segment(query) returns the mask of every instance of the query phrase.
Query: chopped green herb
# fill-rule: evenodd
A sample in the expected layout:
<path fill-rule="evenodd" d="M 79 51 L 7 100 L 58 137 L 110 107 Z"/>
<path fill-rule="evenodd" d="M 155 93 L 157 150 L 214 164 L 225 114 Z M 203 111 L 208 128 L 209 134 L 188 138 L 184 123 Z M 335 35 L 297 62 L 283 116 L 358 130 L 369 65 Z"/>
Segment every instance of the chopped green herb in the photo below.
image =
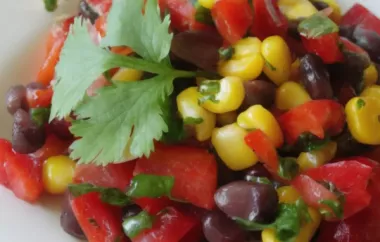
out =
<path fill-rule="evenodd" d="M 343 215 L 344 211 L 341 202 L 332 200 L 322 200 L 318 203 L 328 206 L 329 209 L 331 209 L 331 211 L 326 209 L 321 209 L 320 211 L 324 216 L 329 217 L 335 217 L 341 219 L 343 218 Z"/>
<path fill-rule="evenodd" d="M 357 108 L 358 109 L 359 109 L 363 108 L 366 104 L 364 100 L 360 98 L 360 100 L 359 98 L 356 104 Z"/>
<path fill-rule="evenodd" d="M 275 66 L 274 66 L 267 60 L 263 57 L 264 61 L 265 61 L 265 65 L 272 71 L 276 71 L 277 70 Z"/>
<path fill-rule="evenodd" d="M 145 211 L 141 211 L 138 215 L 125 219 L 122 224 L 125 234 L 131 239 L 132 239 L 141 233 L 143 230 L 152 228 L 154 220 L 155 217 L 150 215 Z"/>
<path fill-rule="evenodd" d="M 203 118 L 202 118 L 186 117 L 184 120 L 184 124 L 189 125 L 195 125 L 203 123 L 204 119 L 203 121 Z"/>
<path fill-rule="evenodd" d="M 41 127 L 43 125 L 48 122 L 50 113 L 50 108 L 31 108 L 30 110 L 30 114 L 32 119 L 37 125 Z"/>
<path fill-rule="evenodd" d="M 213 26 L 214 24 L 213 18 L 212 18 L 210 9 L 208 9 L 202 6 L 198 3 L 196 5 L 195 20 L 198 22 Z"/>
<path fill-rule="evenodd" d="M 43 0 L 44 2 L 45 8 L 48 12 L 52 12 L 56 10 L 58 6 L 58 0 Z"/>
<path fill-rule="evenodd" d="M 165 196 L 171 197 L 171 191 L 174 185 L 174 177 L 170 176 L 160 176 L 143 174 L 139 174 L 134 177 L 131 182 L 130 188 L 128 192 L 129 196 L 134 198 L 147 197 L 155 198 Z"/>
<path fill-rule="evenodd" d="M 224 48 L 220 48 L 219 51 L 219 59 L 222 60 L 230 60 L 234 54 L 234 52 L 235 52 L 233 47 L 231 46 Z"/>
<path fill-rule="evenodd" d="M 339 31 L 339 28 L 331 19 L 324 15 L 319 13 L 317 13 L 302 21 L 298 26 L 298 30 L 301 35 L 306 37 L 307 38 L 317 38 L 324 35 L 332 33 L 335 33 Z"/>
<path fill-rule="evenodd" d="M 309 152 L 319 150 L 322 148 L 331 141 L 330 137 L 327 135 L 322 139 L 321 139 L 310 133 L 305 133 L 301 134 L 297 142 L 301 146 L 304 151 Z"/>
<path fill-rule="evenodd" d="M 220 81 L 214 80 L 205 80 L 200 84 L 199 91 L 201 95 L 201 97 L 199 100 L 200 103 L 204 103 L 205 101 L 209 100 L 215 103 L 217 103 L 220 101 L 216 99 L 216 95 L 220 92 Z"/>
<path fill-rule="evenodd" d="M 280 158 L 279 161 L 279 168 L 278 172 L 279 176 L 285 179 L 290 180 L 297 176 L 299 172 L 299 166 L 295 158 L 287 157 L 285 158 Z"/>

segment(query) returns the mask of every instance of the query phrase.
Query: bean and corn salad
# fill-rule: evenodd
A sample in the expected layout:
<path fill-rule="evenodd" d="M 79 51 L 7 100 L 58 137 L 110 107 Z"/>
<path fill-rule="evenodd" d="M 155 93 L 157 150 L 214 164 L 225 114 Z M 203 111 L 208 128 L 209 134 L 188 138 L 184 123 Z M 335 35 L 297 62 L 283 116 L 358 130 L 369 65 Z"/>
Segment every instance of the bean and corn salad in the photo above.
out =
<path fill-rule="evenodd" d="M 92 242 L 367 242 L 380 242 L 380 75 L 380 19 L 359 3 L 343 14 L 336 0 L 81 0 L 78 15 L 55 23 L 46 42 L 46 57 L 33 83 L 11 87 L 6 95 L 6 107 L 14 119 L 12 140 L 0 139 L 0 184 L 11 190 L 20 199 L 35 204 L 43 194 L 63 195 L 61 226 L 69 235 Z M 44 0 L 47 11 L 54 11 L 59 5 L 56 1 Z"/>

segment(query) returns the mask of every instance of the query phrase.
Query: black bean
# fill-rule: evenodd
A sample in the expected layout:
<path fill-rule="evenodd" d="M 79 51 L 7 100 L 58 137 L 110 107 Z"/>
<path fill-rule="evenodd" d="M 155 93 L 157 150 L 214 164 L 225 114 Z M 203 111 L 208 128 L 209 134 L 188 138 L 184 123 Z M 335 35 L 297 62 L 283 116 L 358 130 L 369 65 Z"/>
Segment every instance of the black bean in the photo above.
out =
<path fill-rule="evenodd" d="M 86 239 L 86 237 L 83 232 L 74 214 L 70 203 L 71 197 L 70 193 L 66 191 L 64 198 L 62 206 L 62 210 L 61 214 L 60 221 L 61 226 L 65 232 L 79 239 Z"/>
<path fill-rule="evenodd" d="M 334 139 L 337 143 L 337 148 L 336 157 L 342 158 L 347 157 L 353 156 L 360 155 L 367 151 L 370 151 L 372 147 L 368 145 L 362 144 L 355 140 L 347 128 L 341 133 L 341 134 Z"/>
<path fill-rule="evenodd" d="M 223 41 L 219 35 L 207 32 L 199 31 L 186 31 L 178 34 L 174 36 L 171 47 L 171 51 L 178 57 L 190 63 L 195 65 L 200 68 L 209 71 L 215 71 L 217 68 L 217 64 L 219 60 L 219 49 L 222 45 Z"/>
<path fill-rule="evenodd" d="M 215 194 L 215 202 L 218 207 L 231 218 L 238 217 L 246 220 L 264 223 L 269 223 L 273 221 L 276 215 L 278 202 L 277 192 L 272 185 L 255 183 L 243 181 L 235 181 L 219 188 Z"/>
<path fill-rule="evenodd" d="M 333 89 L 335 96 L 339 96 L 340 91 L 342 87 L 348 85 L 354 88 L 354 89 L 357 93 L 361 93 L 361 92 L 363 88 L 363 78 L 364 70 L 362 67 L 358 66 L 351 66 L 349 63 L 345 62 L 344 63 L 340 63 L 329 65 L 328 64 L 328 69 L 330 74 L 330 78 Z"/>
<path fill-rule="evenodd" d="M 344 37 L 348 39 L 352 40 L 353 36 L 353 32 L 356 26 L 352 25 L 342 25 L 340 26 L 339 27 L 339 32 L 340 36 Z"/>
<path fill-rule="evenodd" d="M 310 95 L 314 99 L 329 99 L 333 98 L 333 93 L 332 88 L 330 82 L 330 77 L 326 67 L 323 62 L 323 61 L 319 56 L 312 54 L 307 54 L 301 59 L 300 64 L 300 73 L 301 81 Z"/>
<path fill-rule="evenodd" d="M 138 215 L 142 210 L 141 207 L 135 204 L 134 204 L 127 206 L 123 208 L 123 220 L 128 218 L 131 217 Z"/>
<path fill-rule="evenodd" d="M 243 171 L 245 176 L 244 175 L 244 179 L 247 181 L 251 181 L 255 179 L 253 178 L 264 177 L 270 179 L 272 179 L 272 177 L 268 170 L 260 163 L 257 163 L 257 164 Z"/>
<path fill-rule="evenodd" d="M 295 20 L 297 21 L 289 21 L 288 29 L 287 32 L 289 36 L 297 40 L 301 40 L 301 37 L 298 30 L 298 26 L 301 21 L 299 20 Z"/>
<path fill-rule="evenodd" d="M 242 229 L 233 221 L 229 218 L 223 213 L 219 211 L 212 211 L 207 214 L 203 219 L 203 232 L 208 242 L 244 242 L 247 236 L 247 232 Z"/>
<path fill-rule="evenodd" d="M 22 109 L 26 110 L 27 108 L 26 95 L 26 88 L 22 85 L 18 85 L 10 88 L 6 94 L 6 105 L 9 113 L 13 115 L 18 109 Z"/>
<path fill-rule="evenodd" d="M 311 1 L 315 8 L 320 11 L 321 10 L 328 8 L 329 6 L 328 4 L 322 1 Z"/>
<path fill-rule="evenodd" d="M 357 26 L 353 32 L 353 39 L 357 45 L 358 45 L 368 52 L 371 58 L 374 62 L 380 63 L 380 35 L 374 31 L 363 28 L 359 25 L 360 26 Z"/>
<path fill-rule="evenodd" d="M 70 140 L 74 138 L 69 129 L 70 125 L 70 123 L 64 120 L 61 120 L 55 119 L 49 123 L 49 127 L 52 132 L 60 138 L 66 140 Z"/>
<path fill-rule="evenodd" d="M 26 154 L 34 152 L 43 146 L 45 139 L 45 130 L 43 126 L 41 127 L 34 123 L 29 114 L 29 113 L 21 109 L 19 109 L 14 115 L 14 119 L 12 141 L 12 146 L 15 151 L 19 153 Z"/>
<path fill-rule="evenodd" d="M 243 111 L 252 106 L 252 105 L 256 105 L 259 104 L 266 108 L 270 108 L 274 103 L 276 91 L 276 87 L 274 83 L 261 80 L 252 80 L 254 81 L 250 81 L 244 82 L 245 93 L 245 97 L 243 102 L 240 108 Z"/>
<path fill-rule="evenodd" d="M 92 22 L 90 23 L 94 24 L 96 20 L 99 16 L 99 14 L 95 12 L 87 2 L 86 0 L 81 0 L 80 3 L 79 8 L 80 6 L 80 13 L 83 17 L 87 18 Z"/>

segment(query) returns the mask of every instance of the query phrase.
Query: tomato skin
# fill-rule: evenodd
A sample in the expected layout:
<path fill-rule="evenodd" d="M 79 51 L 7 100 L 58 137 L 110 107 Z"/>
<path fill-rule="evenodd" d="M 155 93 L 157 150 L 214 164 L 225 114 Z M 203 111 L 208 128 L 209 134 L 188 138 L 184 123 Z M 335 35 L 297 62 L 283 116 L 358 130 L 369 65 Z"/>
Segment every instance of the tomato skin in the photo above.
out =
<path fill-rule="evenodd" d="M 217 182 L 217 165 L 214 157 L 205 150 L 193 147 L 177 146 L 169 146 L 157 145 L 155 152 L 151 153 L 150 158 L 141 158 L 137 160 L 136 167 L 134 173 L 136 175 L 141 173 L 159 175 L 174 176 L 175 182 L 172 192 L 173 197 L 190 202 L 194 205 L 207 209 L 212 209 L 215 205 L 214 198 L 214 194 L 216 190 Z"/>
<path fill-rule="evenodd" d="M 368 207 L 351 217 L 339 222 L 324 222 L 321 224 L 320 231 L 317 242 L 367 242 L 380 241 L 380 225 L 379 221 L 380 217 L 380 169 L 378 165 L 374 170 L 367 190 L 370 194 L 372 198 Z"/>
<path fill-rule="evenodd" d="M 49 87 L 45 89 L 27 89 L 27 94 L 26 94 L 28 106 L 30 108 L 47 108 L 51 106 L 51 103 L 53 95 L 53 89 L 50 87 Z"/>
<path fill-rule="evenodd" d="M 171 206 L 172 206 L 176 203 L 175 202 L 166 197 L 154 198 L 145 197 L 143 198 L 134 199 L 134 202 L 138 205 L 144 210 L 153 215 L 157 214 L 159 212 L 165 208 Z"/>
<path fill-rule="evenodd" d="M 121 225 L 122 217 L 121 209 L 109 205 L 102 202 L 98 193 L 89 193 L 82 196 L 72 199 L 71 202 L 72 209 L 79 223 L 89 242 L 102 242 L 127 241 L 122 229 Z"/>
<path fill-rule="evenodd" d="M 216 26 L 219 32 L 225 40 L 231 44 L 235 43 L 246 35 L 248 29 L 251 25 L 253 18 L 253 13 L 249 5 L 248 0 L 217 0 L 211 11 Z"/>
<path fill-rule="evenodd" d="M 8 186 L 8 178 L 5 169 L 5 164 L 8 154 L 12 153 L 12 145 L 10 142 L 10 141 L 4 139 L 0 139 L 0 184 L 5 185 L 3 186 Z"/>
<path fill-rule="evenodd" d="M 258 37 L 262 40 L 270 36 L 275 35 L 285 36 L 286 32 L 288 28 L 288 23 L 286 18 L 280 10 L 278 5 L 277 0 L 253 0 L 254 17 L 253 24 L 251 30 L 251 34 Z"/>
<path fill-rule="evenodd" d="M 372 13 L 366 8 L 362 5 L 358 3 L 356 3 L 349 9 L 343 17 L 342 20 L 341 25 L 359 25 L 363 28 L 365 29 L 372 30 L 380 34 L 380 19 Z"/>
<path fill-rule="evenodd" d="M 27 155 L 11 152 L 7 153 L 4 167 L 8 180 L 9 187 L 17 197 L 25 201 L 32 203 L 36 202 L 41 195 L 43 191 L 42 172 L 42 163 L 38 161 L 33 159 Z"/>
<path fill-rule="evenodd" d="M 74 20 L 74 17 L 72 17 L 53 27 L 50 33 L 46 46 L 46 50 L 47 54 L 45 59 L 38 73 L 37 77 L 37 81 L 47 86 L 49 85 L 54 78 L 55 72 L 55 67 L 59 60 L 60 53 L 62 49 L 70 28 L 70 27 Z"/>
<path fill-rule="evenodd" d="M 199 220 L 195 217 L 187 214 L 182 213 L 177 209 L 173 207 L 168 207 L 164 213 L 158 215 L 154 223 L 152 228 L 144 231 L 136 237 L 132 239 L 132 242 L 179 242 L 183 238 L 198 224 L 199 224 Z"/>
<path fill-rule="evenodd" d="M 264 132 L 260 130 L 256 130 L 251 132 L 245 137 L 245 141 L 247 145 L 253 149 L 260 160 L 262 162 L 272 171 L 276 172 L 278 169 L 279 164 L 278 159 L 277 152 L 273 144 L 270 139 L 266 136 Z"/>
<path fill-rule="evenodd" d="M 125 163 L 115 164 L 109 164 L 105 166 L 97 166 L 92 164 L 84 165 L 77 165 L 74 176 L 74 182 L 79 183 L 89 183 L 97 186 L 106 187 L 118 188 L 125 192 L 133 176 L 133 172 L 135 165 L 135 161 L 130 161 Z"/>
<path fill-rule="evenodd" d="M 325 132 L 333 136 L 339 134 L 343 130 L 345 122 L 345 114 L 342 106 L 337 102 L 330 100 L 312 100 L 294 108 L 279 117 L 279 121 L 280 125 L 283 130 L 287 143 L 291 144 L 295 143 L 300 135 L 305 132 L 309 132 L 322 139 L 324 138 Z"/>
<path fill-rule="evenodd" d="M 307 38 L 303 36 L 301 36 L 302 42 L 307 52 L 313 53 L 317 55 L 322 58 L 323 61 L 328 64 L 334 63 L 338 62 L 343 61 L 344 58 L 342 53 L 339 47 L 339 34 L 337 33 L 331 33 L 319 37 L 317 38 Z"/>
<path fill-rule="evenodd" d="M 46 139 L 45 144 L 38 150 L 32 154 L 31 155 L 34 159 L 38 160 L 41 162 L 43 162 L 50 157 L 54 156 L 63 155 L 67 153 L 71 142 L 62 140 L 53 134 L 49 134 Z"/>
<path fill-rule="evenodd" d="M 368 182 L 371 176 L 373 169 L 373 167 L 366 165 L 366 161 L 358 161 L 354 158 L 334 163 L 324 165 L 320 167 L 307 170 L 304 174 L 295 179 L 292 183 L 300 192 L 305 199 L 305 202 L 316 208 L 320 207 L 317 201 L 324 200 L 334 200 L 334 194 L 317 182 L 330 182 L 345 196 L 344 211 L 344 218 L 347 218 L 357 213 L 365 208 L 370 204 L 371 198 L 370 194 L 367 191 Z"/>

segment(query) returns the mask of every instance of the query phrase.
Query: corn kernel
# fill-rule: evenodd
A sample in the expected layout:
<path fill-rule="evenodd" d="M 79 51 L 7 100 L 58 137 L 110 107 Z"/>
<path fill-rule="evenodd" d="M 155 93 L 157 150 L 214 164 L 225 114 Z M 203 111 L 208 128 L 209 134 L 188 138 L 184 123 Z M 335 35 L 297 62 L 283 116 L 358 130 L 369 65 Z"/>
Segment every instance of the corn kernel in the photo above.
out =
<path fill-rule="evenodd" d="M 66 190 L 68 186 L 72 181 L 76 164 L 73 160 L 66 156 L 54 156 L 47 159 L 43 165 L 43 183 L 46 191 L 51 194 L 63 194 Z"/>
<path fill-rule="evenodd" d="M 305 103 L 311 100 L 311 98 L 305 89 L 299 84 L 295 82 L 287 82 L 283 84 L 278 88 L 277 87 L 276 93 L 275 104 L 278 109 L 283 110 L 288 110 Z"/>

